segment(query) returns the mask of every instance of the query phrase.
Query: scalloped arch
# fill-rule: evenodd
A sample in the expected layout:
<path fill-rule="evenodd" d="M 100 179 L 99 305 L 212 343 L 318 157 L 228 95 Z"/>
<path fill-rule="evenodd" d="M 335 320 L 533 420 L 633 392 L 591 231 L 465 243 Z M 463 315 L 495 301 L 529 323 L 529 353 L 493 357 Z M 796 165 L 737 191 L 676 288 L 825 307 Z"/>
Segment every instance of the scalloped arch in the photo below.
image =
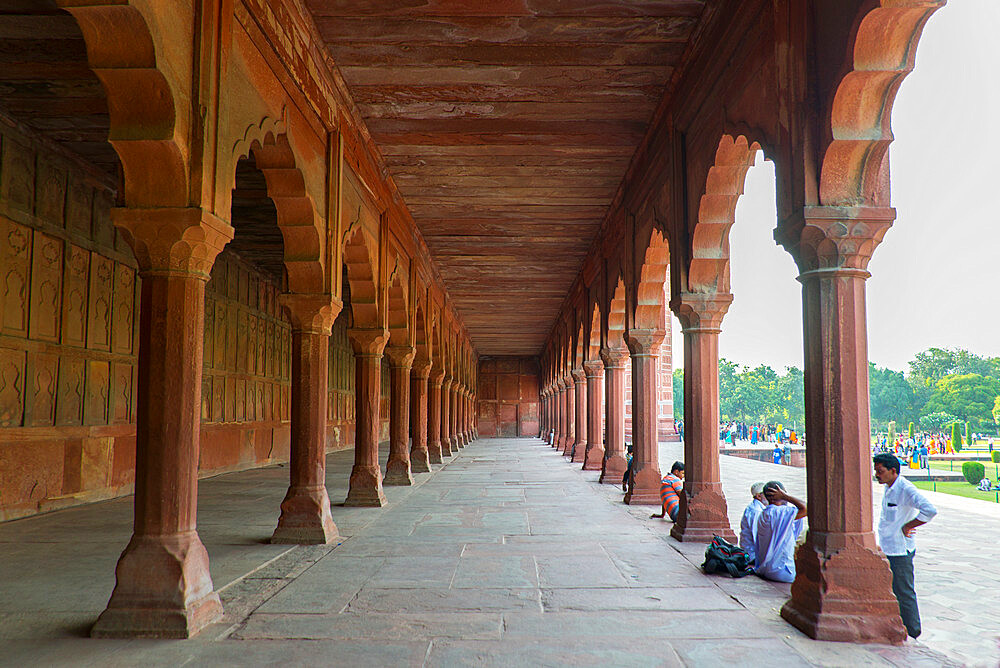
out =
<path fill-rule="evenodd" d="M 350 225 L 344 235 L 343 255 L 350 291 L 350 302 L 355 328 L 376 328 L 380 326 L 375 266 L 367 237 L 362 229 L 359 216 Z"/>
<path fill-rule="evenodd" d="M 107 98 L 110 125 L 108 139 L 118 155 L 124 171 L 124 193 L 126 204 L 134 208 L 187 207 L 191 200 L 186 156 L 188 152 L 178 125 L 177 96 L 158 65 L 155 47 L 149 27 L 143 14 L 125 0 L 90 0 L 56 0 L 57 5 L 75 17 L 84 38 L 90 67 L 101 82 Z"/>
<path fill-rule="evenodd" d="M 890 125 L 892 108 L 899 86 L 914 66 L 917 45 L 924 26 L 932 14 L 944 4 L 944 0 L 882 0 L 880 5 L 867 13 L 858 24 L 853 46 L 853 66 L 840 82 L 835 93 L 830 113 L 832 139 L 823 156 L 819 184 L 820 200 L 823 205 L 848 206 L 889 206 L 888 173 L 888 150 L 893 138 Z"/>
<path fill-rule="evenodd" d="M 723 135 L 718 145 L 714 162 L 708 173 L 704 192 L 699 202 L 698 218 L 691 236 L 691 257 L 687 280 L 687 290 L 694 293 L 728 293 L 730 289 L 730 259 L 729 232 L 735 221 L 735 210 L 739 197 L 743 194 L 746 174 L 753 165 L 760 146 L 757 142 L 751 142 L 743 135 L 735 137 Z"/>
<path fill-rule="evenodd" d="M 634 322 L 630 329 L 641 330 L 663 330 L 665 319 L 664 287 L 666 282 L 669 265 L 669 249 L 667 241 L 659 229 L 653 229 L 649 245 L 646 250 L 637 288 Z"/>

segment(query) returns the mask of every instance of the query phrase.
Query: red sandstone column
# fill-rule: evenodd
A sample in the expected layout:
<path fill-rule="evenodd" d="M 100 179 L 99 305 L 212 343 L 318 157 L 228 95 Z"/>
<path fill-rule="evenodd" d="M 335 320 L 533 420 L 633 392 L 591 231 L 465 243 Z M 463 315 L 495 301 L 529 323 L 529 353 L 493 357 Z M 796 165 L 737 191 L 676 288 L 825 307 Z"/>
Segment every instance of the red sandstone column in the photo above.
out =
<path fill-rule="evenodd" d="M 562 453 L 565 456 L 570 457 L 572 453 L 572 449 L 575 443 L 576 405 L 575 397 L 576 393 L 575 382 L 571 375 L 568 373 L 563 382 L 566 389 L 565 394 L 565 436 Z"/>
<path fill-rule="evenodd" d="M 554 425 L 555 431 L 552 444 L 552 447 L 558 450 L 562 449 L 564 445 L 565 435 L 565 384 L 561 378 L 554 381 L 555 403 L 554 407 L 555 413 L 555 418 Z"/>
<path fill-rule="evenodd" d="M 430 455 L 428 445 L 428 381 L 431 365 L 429 360 L 419 360 L 414 363 L 411 373 L 410 400 L 410 430 L 412 441 L 410 453 L 411 468 L 413 472 L 431 472 Z M 440 452 L 437 458 L 440 462 Z"/>
<path fill-rule="evenodd" d="M 660 505 L 660 495 L 661 476 L 658 466 L 658 423 L 657 416 L 659 347 L 666 334 L 661 330 L 630 330 L 627 341 L 632 360 L 632 423 L 633 445 L 633 484 L 625 496 L 625 503 L 631 505 Z"/>
<path fill-rule="evenodd" d="M 456 451 L 463 447 L 458 431 L 458 387 L 457 383 L 453 383 L 450 394 L 450 433 L 452 436 L 452 444 Z"/>
<path fill-rule="evenodd" d="M 441 439 L 442 430 L 441 426 L 442 390 L 444 371 L 433 367 L 429 378 L 427 435 L 429 459 L 431 463 L 442 463 L 442 455 L 447 454 L 443 450 Z"/>
<path fill-rule="evenodd" d="M 450 414 L 451 396 L 451 387 L 454 381 L 450 378 L 446 376 L 442 384 L 441 397 L 441 414 L 440 418 L 441 424 L 441 442 L 442 456 L 449 456 L 457 451 L 457 447 L 452 447 Z"/>
<path fill-rule="evenodd" d="M 350 478 L 346 506 L 366 506 L 377 507 L 384 506 L 386 502 L 382 486 L 382 479 L 379 461 L 379 439 L 381 372 L 381 357 L 388 338 L 387 331 L 379 329 L 353 329 L 348 332 L 355 356 L 356 376 L 356 418 L 355 461 Z"/>
<path fill-rule="evenodd" d="M 583 466 L 583 470 L 602 470 L 605 452 L 603 440 L 602 417 L 602 389 L 604 373 L 603 364 L 599 361 L 589 361 L 584 363 L 587 385 L 587 444 Z"/>
<path fill-rule="evenodd" d="M 341 307 L 333 303 L 329 295 L 288 294 L 282 296 L 282 302 L 288 309 L 292 323 L 291 418 L 291 448 L 289 465 L 290 485 L 282 503 L 278 524 L 271 539 L 271 543 L 326 544 L 339 535 L 330 513 L 330 503 L 325 484 L 328 363 L 329 337 L 334 320 Z"/>
<path fill-rule="evenodd" d="M 605 403 L 607 439 L 606 454 L 600 479 L 602 483 L 620 484 L 627 468 L 624 439 L 625 419 L 624 411 L 625 405 L 625 365 L 629 360 L 627 350 L 611 348 L 600 351 L 605 368 L 606 399 Z"/>
<path fill-rule="evenodd" d="M 539 411 L 541 418 L 538 427 L 538 434 L 541 438 L 543 443 L 548 443 L 549 405 L 549 389 L 546 387 L 538 394 L 540 402 Z"/>
<path fill-rule="evenodd" d="M 583 464 L 585 460 L 588 436 L 588 420 L 587 381 L 584 368 L 573 370 L 573 377 L 575 385 L 575 428 L 576 436 L 571 451 L 571 461 Z"/>
<path fill-rule="evenodd" d="M 385 352 L 390 362 L 390 448 L 384 481 L 385 485 L 406 486 L 413 484 L 410 466 L 408 437 L 410 400 L 409 396 L 411 367 L 415 349 L 411 347 L 388 347 Z"/>
<path fill-rule="evenodd" d="M 901 643 L 906 637 L 891 588 L 891 573 L 873 535 L 872 472 L 870 441 L 866 311 L 867 265 L 874 250 L 895 218 L 895 210 L 828 207 L 806 207 L 805 226 L 797 246 L 787 243 L 799 267 L 803 293 L 805 395 L 809 529 L 805 543 L 796 552 L 797 577 L 792 586 L 792 597 L 780 611 L 783 617 L 811 637 L 822 640 Z"/>
<path fill-rule="evenodd" d="M 90 631 L 93 637 L 187 638 L 222 617 L 222 607 L 210 578 L 208 555 L 196 531 L 204 305 L 205 287 L 214 259 L 234 233 L 229 225 L 197 208 L 144 210 L 114 209 L 114 224 L 129 230 L 141 277 L 136 418 L 136 461 L 133 535 L 117 563 L 115 587 L 106 608 Z"/>
<path fill-rule="evenodd" d="M 461 400 L 462 386 L 458 383 L 454 383 L 452 390 L 452 430 L 454 443 L 460 449 L 466 445 L 462 428 L 462 404 Z"/>
<path fill-rule="evenodd" d="M 698 294 L 686 293 L 672 299 L 671 306 L 681 322 L 684 342 L 684 389 L 685 493 L 682 497 L 678 517 L 670 533 L 676 540 L 710 542 L 715 534 L 736 541 L 729 523 L 726 500 L 723 493 L 719 465 L 719 400 L 718 377 L 718 340 L 722 320 L 732 301 L 731 294 Z"/>

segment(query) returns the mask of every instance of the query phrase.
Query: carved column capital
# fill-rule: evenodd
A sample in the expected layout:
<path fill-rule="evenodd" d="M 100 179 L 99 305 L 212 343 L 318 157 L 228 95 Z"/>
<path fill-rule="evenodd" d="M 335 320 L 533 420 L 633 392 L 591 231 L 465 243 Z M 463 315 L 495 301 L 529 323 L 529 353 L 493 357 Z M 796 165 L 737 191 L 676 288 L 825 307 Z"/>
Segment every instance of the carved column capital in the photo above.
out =
<path fill-rule="evenodd" d="M 355 355 L 362 357 L 381 357 L 389 337 L 389 333 L 386 329 L 370 328 L 353 328 L 348 330 L 348 337 Z"/>
<path fill-rule="evenodd" d="M 590 360 L 583 363 L 586 378 L 599 378 L 603 376 L 604 370 L 604 363 L 600 360 Z"/>
<path fill-rule="evenodd" d="M 571 374 L 575 384 L 584 384 L 586 381 L 586 373 L 583 367 L 571 370 Z"/>
<path fill-rule="evenodd" d="M 803 222 L 801 226 L 791 226 L 795 231 L 788 236 L 776 231 L 775 237 L 793 256 L 802 274 L 800 280 L 811 278 L 810 273 L 842 272 L 847 273 L 862 272 L 867 279 L 867 266 L 875 249 L 895 220 L 896 212 L 892 207 L 862 207 L 808 206 L 803 208 Z"/>
<path fill-rule="evenodd" d="M 681 322 L 683 332 L 696 332 L 717 333 L 721 332 L 721 323 L 733 300 L 733 296 L 728 293 L 696 293 L 684 292 L 671 299 L 670 307 Z"/>
<path fill-rule="evenodd" d="M 445 371 L 441 368 L 432 366 L 429 376 L 429 380 L 432 388 L 438 389 L 442 388 L 445 375 Z"/>
<path fill-rule="evenodd" d="M 279 301 L 289 312 L 293 331 L 314 333 L 329 336 L 334 322 L 343 307 L 340 300 L 328 294 L 315 294 L 287 293 L 279 295 Z"/>
<path fill-rule="evenodd" d="M 385 349 L 385 354 L 389 359 L 391 368 L 411 368 L 416 351 L 413 346 L 387 346 Z"/>
<path fill-rule="evenodd" d="M 191 274 L 208 281 L 216 257 L 234 236 L 234 228 L 226 222 L 214 215 L 196 207 L 165 207 L 148 209 L 126 208 L 112 208 L 112 219 L 115 226 L 122 230 L 125 238 L 134 251 L 141 272 Z"/>
<path fill-rule="evenodd" d="M 605 368 L 608 369 L 625 368 L 629 356 L 627 348 L 603 348 L 600 352 L 600 356 Z"/>
<path fill-rule="evenodd" d="M 432 368 L 432 362 L 427 359 L 415 359 L 412 365 L 412 376 L 422 380 L 429 379 Z"/>
<path fill-rule="evenodd" d="M 628 331 L 626 336 L 628 348 L 631 356 L 654 356 L 658 354 L 661 345 L 665 337 L 665 331 L 657 329 L 634 329 Z"/>

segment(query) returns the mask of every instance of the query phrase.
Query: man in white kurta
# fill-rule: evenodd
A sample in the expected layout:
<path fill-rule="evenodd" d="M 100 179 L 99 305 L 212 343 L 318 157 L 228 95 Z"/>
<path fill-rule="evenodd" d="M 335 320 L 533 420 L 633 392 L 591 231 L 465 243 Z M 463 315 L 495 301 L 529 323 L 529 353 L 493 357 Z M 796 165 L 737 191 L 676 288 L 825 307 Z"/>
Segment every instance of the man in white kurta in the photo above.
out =
<path fill-rule="evenodd" d="M 757 574 L 765 579 L 789 583 L 795 579 L 794 550 L 797 538 L 803 530 L 807 509 L 803 502 L 787 494 L 779 481 L 770 481 L 764 485 L 764 494 L 769 504 L 761 512 L 757 525 L 757 534 L 755 544 L 755 569 Z"/>
<path fill-rule="evenodd" d="M 898 603 L 901 617 L 910 637 L 916 638 L 922 632 L 916 595 L 913 562 L 915 550 L 914 530 L 934 518 L 938 511 L 910 481 L 900 475 L 900 462 L 893 454 L 883 453 L 875 456 L 873 462 L 876 479 L 886 486 L 878 529 L 878 542 L 889 561 L 892 573 L 892 588 Z"/>
<path fill-rule="evenodd" d="M 755 543 L 757 532 L 757 521 L 766 504 L 766 500 L 763 494 L 764 483 L 758 482 L 752 485 L 750 490 L 752 498 L 750 503 L 745 509 L 741 520 L 740 529 L 739 545 L 749 556 L 752 563 L 755 559 Z"/>

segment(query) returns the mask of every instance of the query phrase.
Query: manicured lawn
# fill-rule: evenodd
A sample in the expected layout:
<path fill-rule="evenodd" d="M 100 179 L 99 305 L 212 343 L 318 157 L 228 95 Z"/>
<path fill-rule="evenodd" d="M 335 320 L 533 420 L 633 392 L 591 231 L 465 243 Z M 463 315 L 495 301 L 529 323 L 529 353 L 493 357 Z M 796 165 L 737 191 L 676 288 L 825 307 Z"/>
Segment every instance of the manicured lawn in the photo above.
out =
<path fill-rule="evenodd" d="M 972 485 L 965 482 L 932 482 L 916 480 L 912 481 L 917 488 L 930 491 L 935 491 L 970 498 L 993 502 L 997 501 L 997 493 L 992 491 L 990 492 L 980 492 Z"/>

